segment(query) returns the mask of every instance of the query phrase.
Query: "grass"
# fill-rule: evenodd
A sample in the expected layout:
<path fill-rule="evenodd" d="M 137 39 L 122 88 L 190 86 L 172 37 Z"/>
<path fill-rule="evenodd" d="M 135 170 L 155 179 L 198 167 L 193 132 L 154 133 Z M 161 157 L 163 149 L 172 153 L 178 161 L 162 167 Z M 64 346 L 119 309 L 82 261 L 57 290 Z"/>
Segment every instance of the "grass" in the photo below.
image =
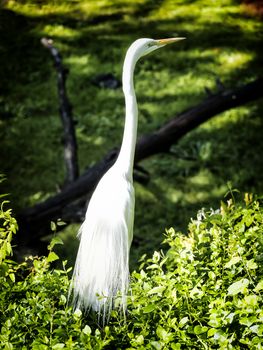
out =
<path fill-rule="evenodd" d="M 123 129 L 123 97 L 121 89 L 112 90 L 96 88 L 91 82 L 96 74 L 111 72 L 120 79 L 124 54 L 130 43 L 138 37 L 168 37 L 176 34 L 188 37 L 185 41 L 159 51 L 140 61 L 136 69 L 136 88 L 139 106 L 139 134 L 150 132 L 179 112 L 196 104 L 205 98 L 204 88 L 216 89 L 215 78 L 219 77 L 226 87 L 232 87 L 248 82 L 263 73 L 260 61 L 260 48 L 263 30 L 261 19 L 248 13 L 245 6 L 236 1 L 226 0 L 219 2 L 198 0 L 194 1 L 107 0 L 95 1 L 32 1 L 10 1 L 0 9 L 0 39 L 1 65 L 0 114 L 1 172 L 7 175 L 4 192 L 9 191 L 16 210 L 37 203 L 55 193 L 63 182 L 64 172 L 61 123 L 59 119 L 56 86 L 56 76 L 49 52 L 41 46 L 40 39 L 44 36 L 52 37 L 70 71 L 68 82 L 68 93 L 74 109 L 79 147 L 79 161 L 82 171 L 89 165 L 97 161 L 111 148 L 120 143 Z M 220 198 L 228 191 L 228 181 L 242 192 L 263 193 L 262 136 L 262 100 L 251 104 L 221 114 L 190 133 L 172 148 L 178 156 L 160 155 L 144 161 L 141 165 L 151 173 L 151 180 L 147 186 L 136 184 L 135 238 L 132 253 L 133 263 L 145 252 L 149 253 L 158 248 L 163 238 L 160 234 L 168 226 L 185 231 L 190 217 L 201 207 L 218 207 Z M 61 235 L 71 248 L 65 254 L 72 256 L 71 247 L 72 236 L 78 228 L 74 224 Z"/>

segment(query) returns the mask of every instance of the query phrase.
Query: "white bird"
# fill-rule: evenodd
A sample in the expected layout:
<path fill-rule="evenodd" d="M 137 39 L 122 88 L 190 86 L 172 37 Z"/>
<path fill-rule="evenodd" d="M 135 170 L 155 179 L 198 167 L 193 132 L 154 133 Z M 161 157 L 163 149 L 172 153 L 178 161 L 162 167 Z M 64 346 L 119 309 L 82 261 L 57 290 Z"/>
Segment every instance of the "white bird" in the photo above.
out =
<path fill-rule="evenodd" d="M 80 241 L 70 290 L 73 294 L 73 301 L 74 309 L 81 309 L 85 311 L 93 310 L 98 312 L 99 318 L 102 317 L 104 323 L 108 320 L 112 309 L 117 305 L 123 309 L 124 315 L 126 310 L 126 299 L 129 283 L 129 252 L 133 236 L 134 211 L 135 199 L 133 184 L 133 171 L 134 157 L 137 133 L 137 126 L 138 112 L 133 78 L 136 62 L 143 56 L 168 44 L 184 39 L 179 37 L 157 40 L 145 38 L 139 39 L 132 43 L 127 52 L 124 62 L 122 80 L 125 99 L 125 124 L 122 145 L 117 159 L 113 166 L 107 171 L 98 184 L 89 202 L 85 218 L 78 234 Z"/>

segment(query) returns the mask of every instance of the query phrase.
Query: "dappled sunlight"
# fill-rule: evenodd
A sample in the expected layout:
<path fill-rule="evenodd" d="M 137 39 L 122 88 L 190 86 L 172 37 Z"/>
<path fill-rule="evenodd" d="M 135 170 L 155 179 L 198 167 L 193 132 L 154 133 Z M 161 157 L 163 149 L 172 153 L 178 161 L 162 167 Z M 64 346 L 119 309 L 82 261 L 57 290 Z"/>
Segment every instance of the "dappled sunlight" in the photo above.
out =
<path fill-rule="evenodd" d="M 231 51 L 226 51 L 221 53 L 221 55 L 219 55 L 217 59 L 219 64 L 221 64 L 223 70 L 225 74 L 228 73 L 232 73 L 230 72 L 234 69 L 246 68 L 250 62 L 254 60 L 255 56 L 253 53 L 238 51 L 235 52 Z"/>
<path fill-rule="evenodd" d="M 62 25 L 55 24 L 51 25 L 49 24 L 45 26 L 44 27 L 41 31 L 43 36 L 50 36 L 57 39 L 59 38 L 72 39 L 77 38 L 80 34 L 78 30 L 76 29 L 70 28 L 66 26 Z"/>
<path fill-rule="evenodd" d="M 139 135 L 152 132 L 181 112 L 196 105 L 207 98 L 208 91 L 215 95 L 218 91 L 217 83 L 219 79 L 227 90 L 243 84 L 262 74 L 260 51 L 262 23 L 241 12 L 241 5 L 231 0 L 225 0 L 220 2 L 199 0 L 195 1 L 104 0 L 94 1 L 10 1 L 2 11 L 0 34 L 3 44 L 3 55 L 0 62 L 2 67 L 1 80 L 5 89 L 0 92 L 0 113 L 4 116 L 0 123 L 0 132 L 2 147 L 5 151 L 1 169 L 8 177 L 7 188 L 19 208 L 32 205 L 56 192 L 64 182 L 64 173 L 62 129 L 58 108 L 57 78 L 50 53 L 41 46 L 40 39 L 44 36 L 51 37 L 62 56 L 64 64 L 69 70 L 67 82 L 68 95 L 72 104 L 78 142 L 79 160 L 81 171 L 100 160 L 109 150 L 119 145 L 123 134 L 124 116 L 124 100 L 121 87 L 112 90 L 96 86 L 93 82 L 97 75 L 111 73 L 120 82 L 125 51 L 133 40 L 143 36 L 161 38 L 176 35 L 186 36 L 186 40 L 140 59 L 135 72 L 135 83 L 139 108 Z M 140 163 L 150 174 L 150 182 L 145 186 L 138 185 L 137 192 L 135 235 L 136 252 L 132 259 L 136 260 L 145 250 L 157 249 L 161 239 L 160 232 L 171 225 L 184 230 L 190 217 L 201 207 L 218 207 L 218 202 L 227 190 L 226 182 L 230 181 L 241 190 L 262 192 L 261 140 L 262 120 L 262 104 L 250 104 L 226 112 L 213 118 L 188 134 L 173 147 L 177 155 L 167 155 L 155 156 Z"/>
<path fill-rule="evenodd" d="M 205 123 L 200 126 L 200 129 L 209 130 L 215 132 L 222 132 L 222 130 L 226 127 L 235 126 L 235 124 L 238 129 L 240 123 L 245 121 L 245 119 L 249 117 L 251 113 L 251 106 L 244 106 L 237 108 L 234 110 L 230 110 L 223 113 L 218 116 L 214 117 L 211 121 Z"/>
<path fill-rule="evenodd" d="M 196 27 L 200 24 L 204 24 L 208 22 L 212 22 L 221 21 L 222 16 L 233 14 L 239 14 L 240 11 L 238 6 L 232 6 L 229 1 L 225 1 L 225 5 L 222 0 L 219 7 L 216 1 L 182 1 L 164 0 L 155 12 L 151 13 L 150 19 L 161 19 L 165 20 L 177 18 L 183 18 L 186 20 L 183 24 L 184 29 L 186 29 L 185 25 L 189 28 L 194 25 L 187 22 L 189 19 L 194 18 L 195 20 L 194 24 Z"/>
<path fill-rule="evenodd" d="M 38 4 L 35 3 L 30 1 L 28 2 L 20 2 L 15 0 L 11 0 L 9 1 L 8 2 L 8 7 L 11 8 L 18 13 L 25 15 L 29 17 L 33 17 L 37 15 L 40 16 L 54 15 L 58 15 L 62 16 L 71 13 L 72 9 L 72 5 L 74 6 L 74 2 L 71 4 L 66 1 L 55 1 L 53 5 L 53 6 L 49 3 L 41 2 Z"/>
<path fill-rule="evenodd" d="M 92 71 L 92 67 L 98 65 L 99 62 L 92 57 L 91 55 L 87 53 L 88 54 L 78 55 L 72 55 L 64 60 L 67 65 L 71 68 L 71 73 L 76 76 L 76 75 L 81 76 L 85 75 L 89 76 Z"/>

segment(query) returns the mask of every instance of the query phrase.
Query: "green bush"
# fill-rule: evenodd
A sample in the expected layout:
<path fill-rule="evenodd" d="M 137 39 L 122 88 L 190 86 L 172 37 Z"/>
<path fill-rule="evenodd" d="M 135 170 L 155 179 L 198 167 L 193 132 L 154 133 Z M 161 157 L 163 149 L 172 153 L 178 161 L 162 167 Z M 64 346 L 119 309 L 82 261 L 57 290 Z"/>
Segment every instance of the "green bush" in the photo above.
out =
<path fill-rule="evenodd" d="M 56 243 L 62 243 L 55 237 L 50 243 L 48 257 L 31 257 L 19 265 L 6 257 L 11 254 L 10 238 L 17 228 L 10 210 L 1 209 L 1 216 L 3 227 L 1 231 L 1 261 L 0 321 L 1 327 L 0 344 L 3 349 L 186 349 L 262 349 L 263 321 L 262 299 L 263 283 L 263 235 L 263 210 L 260 200 L 252 200 L 252 196 L 245 195 L 245 205 L 235 204 L 233 200 L 221 204 L 220 210 L 201 210 L 195 219 L 190 222 L 188 236 L 171 229 L 167 230 L 164 242 L 168 252 L 154 252 L 152 259 L 142 258 L 140 270 L 132 273 L 131 280 L 131 291 L 128 300 L 128 314 L 125 322 L 114 310 L 109 325 L 101 329 L 96 322 L 96 315 L 82 315 L 80 311 L 73 313 L 67 302 L 70 269 L 66 269 L 66 262 L 62 262 L 62 268 L 52 268 L 53 261 L 59 259 L 53 249 Z"/>
<path fill-rule="evenodd" d="M 263 279 L 262 261 L 263 257 L 263 212 L 258 201 L 251 202 L 251 197 L 246 196 L 247 207 L 233 205 L 231 200 L 226 207 L 223 203 L 220 211 L 200 211 L 197 216 L 189 225 L 189 235 L 185 236 L 170 229 L 167 233 L 166 241 L 170 246 L 170 250 L 165 254 L 155 252 L 152 259 L 147 262 L 143 262 L 144 269 L 139 273 L 134 273 L 132 308 L 131 315 L 139 321 L 132 328 L 131 334 L 139 334 L 141 343 L 147 348 L 148 344 L 157 349 L 179 349 L 183 348 L 210 349 L 262 349 L 263 321 L 262 299 Z"/>

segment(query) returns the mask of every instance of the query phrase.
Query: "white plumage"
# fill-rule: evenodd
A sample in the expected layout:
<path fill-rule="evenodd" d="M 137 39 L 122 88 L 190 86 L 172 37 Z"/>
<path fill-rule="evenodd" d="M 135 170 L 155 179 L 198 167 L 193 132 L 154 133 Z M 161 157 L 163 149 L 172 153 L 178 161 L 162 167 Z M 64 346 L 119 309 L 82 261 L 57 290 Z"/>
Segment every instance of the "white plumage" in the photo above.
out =
<path fill-rule="evenodd" d="M 126 180 L 124 176 L 117 171 L 116 168 L 111 168 L 103 177 L 99 183 L 90 201 L 84 222 L 79 230 L 80 243 L 74 271 L 74 281 L 75 307 L 83 309 L 87 309 L 91 308 L 103 316 L 103 320 L 107 318 L 114 304 L 114 298 L 119 290 L 121 297 L 121 304 L 125 309 L 126 301 L 126 297 L 129 281 L 129 251 L 132 240 L 134 209 L 134 191 L 132 183 Z M 115 213 L 123 213 L 117 217 Z"/>
<path fill-rule="evenodd" d="M 73 292 L 73 299 L 74 309 L 79 308 L 85 311 L 94 310 L 103 320 L 103 324 L 109 318 L 112 308 L 117 305 L 126 311 L 126 299 L 129 283 L 129 252 L 133 236 L 134 208 L 135 201 L 132 177 L 137 130 L 137 105 L 134 87 L 133 78 L 135 65 L 139 58 L 158 48 L 183 39 L 184 38 L 156 39 L 138 39 L 129 48 L 126 55 L 123 68 L 123 90 L 125 98 L 125 124 L 122 144 L 119 155 L 115 163 L 100 180 L 90 200 L 87 210 L 85 220 L 82 225 L 79 232 L 80 243 L 75 265 L 70 291 Z"/>

